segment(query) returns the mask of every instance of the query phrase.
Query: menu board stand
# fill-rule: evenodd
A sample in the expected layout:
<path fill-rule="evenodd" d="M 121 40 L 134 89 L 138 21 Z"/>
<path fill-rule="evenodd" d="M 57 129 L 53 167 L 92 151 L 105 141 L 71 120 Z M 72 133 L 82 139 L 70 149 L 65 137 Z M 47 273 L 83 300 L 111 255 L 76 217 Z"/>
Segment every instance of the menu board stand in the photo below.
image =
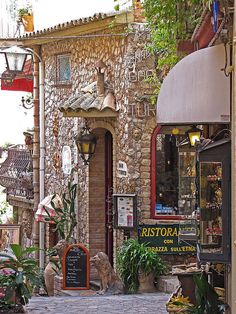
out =
<path fill-rule="evenodd" d="M 68 246 L 65 251 L 63 255 L 62 265 L 63 273 L 63 290 L 88 290 L 89 288 L 90 267 L 89 260 L 89 251 L 81 244 L 74 244 Z"/>

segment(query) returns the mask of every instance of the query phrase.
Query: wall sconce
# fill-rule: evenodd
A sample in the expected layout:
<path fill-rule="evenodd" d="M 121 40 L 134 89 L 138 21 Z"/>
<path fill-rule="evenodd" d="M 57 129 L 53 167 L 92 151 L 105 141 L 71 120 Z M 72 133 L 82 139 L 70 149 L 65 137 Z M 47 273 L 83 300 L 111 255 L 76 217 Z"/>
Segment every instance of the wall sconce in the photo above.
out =
<path fill-rule="evenodd" d="M 25 99 L 24 96 L 22 96 L 21 101 L 21 106 L 26 109 L 30 109 L 33 108 L 34 105 L 33 98 L 32 96 L 27 96 Z"/>
<path fill-rule="evenodd" d="M 30 55 L 30 53 L 26 50 L 17 46 L 13 46 L 11 47 L 3 50 L 0 52 L 4 54 L 7 66 L 7 71 L 11 73 L 15 73 L 15 74 L 23 72 L 23 70 L 27 56 L 28 55 Z"/>
<path fill-rule="evenodd" d="M 200 141 L 200 139 L 202 134 L 202 130 L 193 125 L 192 128 L 187 131 L 186 132 L 186 136 L 188 137 L 189 141 L 191 147 L 195 147 L 198 141 L 199 143 Z"/>
<path fill-rule="evenodd" d="M 81 131 L 76 137 L 75 140 L 78 150 L 78 151 L 81 156 L 83 160 L 85 165 L 88 165 L 89 161 L 93 155 L 95 151 L 97 140 L 97 138 L 94 133 L 91 132 L 90 129 L 87 124 L 87 121 L 86 121 L 84 126 Z"/>

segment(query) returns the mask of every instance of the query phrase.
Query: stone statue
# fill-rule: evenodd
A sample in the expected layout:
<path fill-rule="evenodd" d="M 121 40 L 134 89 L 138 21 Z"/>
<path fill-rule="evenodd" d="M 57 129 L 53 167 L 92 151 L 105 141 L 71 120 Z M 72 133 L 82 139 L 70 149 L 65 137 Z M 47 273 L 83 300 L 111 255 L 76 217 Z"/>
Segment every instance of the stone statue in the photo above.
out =
<path fill-rule="evenodd" d="M 100 287 L 99 294 L 103 294 L 107 292 L 113 294 L 119 294 L 123 293 L 124 289 L 123 284 L 113 269 L 110 263 L 107 255 L 103 252 L 98 252 L 94 257 L 90 258 L 90 261 L 92 265 L 94 265 L 97 270 L 100 280 Z"/>
<path fill-rule="evenodd" d="M 56 250 L 59 257 L 61 263 L 62 263 L 63 255 L 64 252 L 66 248 L 69 244 L 66 240 L 62 239 L 63 240 L 59 240 L 58 243 L 52 248 Z"/>

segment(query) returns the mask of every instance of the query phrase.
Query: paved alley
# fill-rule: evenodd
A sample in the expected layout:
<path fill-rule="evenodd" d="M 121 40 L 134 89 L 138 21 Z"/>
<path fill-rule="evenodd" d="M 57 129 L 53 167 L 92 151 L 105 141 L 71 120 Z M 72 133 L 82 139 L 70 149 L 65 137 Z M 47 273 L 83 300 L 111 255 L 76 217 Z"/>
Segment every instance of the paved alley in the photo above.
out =
<path fill-rule="evenodd" d="M 27 307 L 27 313 L 30 314 L 79 314 L 77 313 L 86 314 L 106 314 L 110 313 L 119 314 L 123 313 L 136 314 L 154 313 L 159 314 L 166 314 L 165 304 L 169 297 L 169 295 L 164 293 L 148 293 L 146 294 L 124 295 L 117 295 L 101 296 L 97 295 L 87 296 L 74 296 L 52 297 L 33 297 L 30 301 L 30 303 Z"/>

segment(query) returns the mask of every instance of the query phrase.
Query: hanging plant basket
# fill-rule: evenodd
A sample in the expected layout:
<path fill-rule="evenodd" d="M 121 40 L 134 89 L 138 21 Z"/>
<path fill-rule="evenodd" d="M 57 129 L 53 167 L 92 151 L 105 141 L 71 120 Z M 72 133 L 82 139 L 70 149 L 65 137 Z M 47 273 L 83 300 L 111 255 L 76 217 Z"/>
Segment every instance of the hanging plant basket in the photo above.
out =
<path fill-rule="evenodd" d="M 34 31 L 34 26 L 33 15 L 26 14 L 28 15 L 23 15 L 21 19 L 22 19 L 22 24 L 23 22 L 24 29 L 26 32 L 30 32 Z"/>

